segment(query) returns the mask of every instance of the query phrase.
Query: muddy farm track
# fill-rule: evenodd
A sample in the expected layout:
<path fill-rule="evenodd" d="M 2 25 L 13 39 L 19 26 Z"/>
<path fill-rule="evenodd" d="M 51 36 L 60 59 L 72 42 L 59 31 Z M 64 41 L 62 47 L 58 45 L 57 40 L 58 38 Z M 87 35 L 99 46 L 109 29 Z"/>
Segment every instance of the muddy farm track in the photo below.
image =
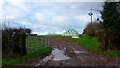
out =
<path fill-rule="evenodd" d="M 55 54 L 52 54 L 51 56 L 51 54 L 46 57 L 47 56 L 41 56 L 34 59 L 31 59 L 27 61 L 23 62 L 19 64 L 16 65 L 19 66 L 118 66 L 118 57 L 108 56 L 101 55 L 94 52 L 92 52 L 81 46 L 77 43 L 72 41 L 73 40 L 63 38 L 61 37 L 51 37 L 51 46 L 53 49 L 54 50 L 50 53 L 55 53 Z M 55 55 L 56 53 L 56 56 Z"/>

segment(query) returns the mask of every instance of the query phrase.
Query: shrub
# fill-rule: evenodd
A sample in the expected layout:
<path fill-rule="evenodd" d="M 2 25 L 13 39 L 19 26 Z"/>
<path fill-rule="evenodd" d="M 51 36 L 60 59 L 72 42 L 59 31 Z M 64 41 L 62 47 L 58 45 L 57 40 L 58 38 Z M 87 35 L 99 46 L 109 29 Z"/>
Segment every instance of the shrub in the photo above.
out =
<path fill-rule="evenodd" d="M 31 30 L 30 29 L 22 28 L 6 28 L 2 29 L 2 51 L 8 53 L 12 54 L 15 53 L 22 55 L 26 54 L 26 50 L 25 46 L 26 42 L 25 44 L 26 36 L 27 34 L 31 32 Z"/>
<path fill-rule="evenodd" d="M 86 34 L 90 36 L 96 36 L 96 32 L 100 29 L 100 24 L 96 22 L 92 22 L 94 23 L 88 23 L 85 29 L 84 30 L 83 34 Z"/>

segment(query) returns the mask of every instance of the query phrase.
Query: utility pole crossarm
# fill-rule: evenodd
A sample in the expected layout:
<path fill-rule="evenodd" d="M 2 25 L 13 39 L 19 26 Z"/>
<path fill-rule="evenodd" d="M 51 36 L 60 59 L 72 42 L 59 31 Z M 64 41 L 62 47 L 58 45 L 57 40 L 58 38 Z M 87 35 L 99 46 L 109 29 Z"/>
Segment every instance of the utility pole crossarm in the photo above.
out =
<path fill-rule="evenodd" d="M 92 8 L 90 9 L 90 13 L 87 14 L 91 16 L 91 24 L 92 22 L 92 17 L 93 13 L 92 12 Z"/>
<path fill-rule="evenodd" d="M 90 11 L 91 12 L 87 14 L 91 17 L 91 22 L 92 24 L 92 19 L 93 11 L 92 13 L 93 10 L 101 13 L 101 11 L 97 10 L 91 8 Z M 99 20 L 98 17 L 97 20 Z"/>

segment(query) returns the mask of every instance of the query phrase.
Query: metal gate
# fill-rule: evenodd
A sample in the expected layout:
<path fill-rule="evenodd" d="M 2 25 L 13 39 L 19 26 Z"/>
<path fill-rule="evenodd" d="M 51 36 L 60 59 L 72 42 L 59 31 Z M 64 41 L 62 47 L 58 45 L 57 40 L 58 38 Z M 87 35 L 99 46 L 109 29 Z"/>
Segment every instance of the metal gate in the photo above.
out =
<path fill-rule="evenodd" d="M 50 37 L 46 37 L 38 36 L 28 36 L 26 40 L 26 47 L 27 53 L 31 53 L 41 49 L 45 47 L 50 47 Z"/>

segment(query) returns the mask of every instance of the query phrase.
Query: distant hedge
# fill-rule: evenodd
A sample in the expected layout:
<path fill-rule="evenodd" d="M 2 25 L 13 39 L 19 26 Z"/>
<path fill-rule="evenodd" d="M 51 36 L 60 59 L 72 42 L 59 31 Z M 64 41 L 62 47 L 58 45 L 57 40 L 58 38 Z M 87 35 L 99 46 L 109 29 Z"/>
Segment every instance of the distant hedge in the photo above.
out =
<path fill-rule="evenodd" d="M 3 29 L 2 30 L 2 51 L 8 53 L 14 54 L 15 53 L 22 55 L 26 54 L 26 50 L 25 46 L 26 42 L 25 44 L 26 38 L 26 36 L 32 31 L 30 29 L 26 28 L 5 28 Z"/>

